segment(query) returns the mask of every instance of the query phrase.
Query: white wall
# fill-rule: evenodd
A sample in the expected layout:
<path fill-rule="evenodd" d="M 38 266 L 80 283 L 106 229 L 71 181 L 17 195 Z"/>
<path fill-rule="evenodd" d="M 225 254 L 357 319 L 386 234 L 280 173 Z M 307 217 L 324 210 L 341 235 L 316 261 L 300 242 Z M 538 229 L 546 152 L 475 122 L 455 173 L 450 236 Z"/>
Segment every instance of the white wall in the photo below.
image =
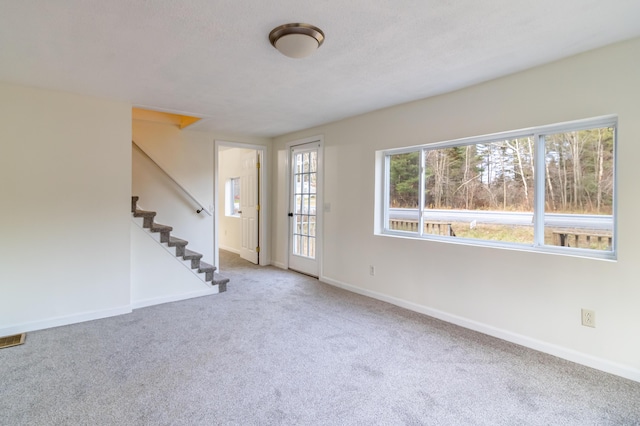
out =
<path fill-rule="evenodd" d="M 129 312 L 130 290 L 130 220 L 131 108 L 128 104 L 52 91 L 24 87 L 0 83 L 0 236 L 0 335 L 26 331 Z"/>
<path fill-rule="evenodd" d="M 143 222 L 142 218 L 136 218 L 131 221 L 131 303 L 133 308 L 137 308 L 218 293 L 217 286 L 213 287 L 201 280 L 190 267 L 190 261 L 182 261 L 176 258 L 175 249 L 159 243 L 159 234 L 150 233 L 142 227 Z"/>
<path fill-rule="evenodd" d="M 331 210 L 324 215 L 323 280 L 557 355 L 640 381 L 640 258 L 638 216 L 640 201 L 637 190 L 637 162 L 640 156 L 640 38 L 445 95 L 394 107 L 276 138 L 274 142 L 273 161 L 280 165 L 286 157 L 284 149 L 287 142 L 318 134 L 325 135 L 325 203 L 331 203 Z M 435 142 L 598 116 L 619 114 L 618 166 L 619 258 L 615 262 L 493 248 L 486 248 L 438 242 L 373 236 L 375 150 Z M 277 174 L 272 199 L 279 200 L 273 215 L 273 262 L 284 265 L 286 242 L 286 186 L 283 172 Z M 593 329 L 580 326 L 580 308 L 595 309 L 597 326 Z M 369 276 L 368 265 L 376 265 L 376 277 Z"/>
<path fill-rule="evenodd" d="M 218 162 L 219 166 L 218 175 L 219 179 L 218 186 L 220 215 L 219 220 L 220 235 L 219 236 L 219 248 L 227 250 L 236 253 L 240 253 L 242 240 L 241 227 L 241 217 L 226 216 L 227 200 L 225 187 L 227 179 L 240 177 L 242 173 L 242 157 L 249 152 L 256 151 L 240 148 L 228 148 L 226 149 L 221 149 Z"/>

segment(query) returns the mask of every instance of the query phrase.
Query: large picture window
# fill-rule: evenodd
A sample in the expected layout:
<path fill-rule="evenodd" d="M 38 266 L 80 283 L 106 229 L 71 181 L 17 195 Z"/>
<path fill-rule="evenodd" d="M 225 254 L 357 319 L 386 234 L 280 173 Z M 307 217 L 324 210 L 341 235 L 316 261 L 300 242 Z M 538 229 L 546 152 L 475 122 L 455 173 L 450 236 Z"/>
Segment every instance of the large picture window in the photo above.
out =
<path fill-rule="evenodd" d="M 616 117 L 593 119 L 403 149 L 384 151 L 385 198 L 383 232 L 387 234 L 495 245 L 529 247 L 537 250 L 581 254 L 592 257 L 613 258 L 615 254 L 615 163 Z"/>

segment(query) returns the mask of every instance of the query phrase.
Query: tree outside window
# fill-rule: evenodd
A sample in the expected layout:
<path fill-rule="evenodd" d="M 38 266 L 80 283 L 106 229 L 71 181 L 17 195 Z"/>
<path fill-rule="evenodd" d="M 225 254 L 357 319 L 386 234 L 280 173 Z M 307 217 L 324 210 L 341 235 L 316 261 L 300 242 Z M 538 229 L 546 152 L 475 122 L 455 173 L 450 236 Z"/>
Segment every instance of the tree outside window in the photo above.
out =
<path fill-rule="evenodd" d="M 458 142 L 454 141 L 419 147 L 412 151 L 387 152 L 385 156 L 386 191 L 385 228 L 386 233 L 406 233 L 422 237 L 438 236 L 540 247 L 559 247 L 613 253 L 615 191 L 615 118 L 607 118 L 531 129 L 521 132 L 510 132 L 509 137 L 491 136 Z"/>

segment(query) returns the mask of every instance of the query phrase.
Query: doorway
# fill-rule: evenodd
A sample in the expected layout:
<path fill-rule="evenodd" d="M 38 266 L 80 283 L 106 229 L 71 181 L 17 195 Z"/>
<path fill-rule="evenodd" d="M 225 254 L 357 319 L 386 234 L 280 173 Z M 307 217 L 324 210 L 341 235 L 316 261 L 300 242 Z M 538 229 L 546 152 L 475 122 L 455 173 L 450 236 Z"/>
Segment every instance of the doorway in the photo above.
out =
<path fill-rule="evenodd" d="M 255 264 L 265 265 L 269 262 L 268 251 L 262 248 L 267 246 L 265 227 L 265 184 L 266 169 L 264 162 L 267 147 L 220 141 L 216 141 L 215 146 L 214 172 L 215 204 L 214 251 L 215 263 L 219 268 L 220 250 L 225 250 L 239 255 L 245 260 Z"/>

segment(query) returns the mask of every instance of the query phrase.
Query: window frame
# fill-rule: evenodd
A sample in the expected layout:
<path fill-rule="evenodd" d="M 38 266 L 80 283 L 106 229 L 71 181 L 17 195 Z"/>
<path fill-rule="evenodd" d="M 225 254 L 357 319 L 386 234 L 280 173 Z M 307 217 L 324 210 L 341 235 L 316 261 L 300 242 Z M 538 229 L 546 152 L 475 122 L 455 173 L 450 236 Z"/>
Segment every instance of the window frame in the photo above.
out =
<path fill-rule="evenodd" d="M 234 182 L 238 181 L 238 188 L 240 188 L 240 177 L 234 177 L 232 178 L 228 178 L 225 183 L 225 215 L 229 217 L 234 217 L 239 218 L 242 216 L 239 212 L 241 207 L 239 205 L 236 211 L 234 200 L 235 200 L 235 186 Z"/>
<path fill-rule="evenodd" d="M 617 152 L 618 138 L 618 118 L 615 114 L 597 117 L 471 137 L 400 148 L 382 150 L 377 152 L 381 172 L 382 198 L 381 212 L 378 216 L 381 223 L 377 224 L 375 234 L 394 237 L 400 237 L 469 245 L 539 252 L 608 260 L 617 260 L 617 218 L 618 156 Z M 426 152 L 431 150 L 489 143 L 532 136 L 534 143 L 534 183 L 533 220 L 534 236 L 531 244 L 446 236 L 423 233 L 424 225 L 425 197 L 425 172 L 424 168 Z M 612 245 L 610 250 L 597 250 L 582 248 L 548 245 L 544 243 L 546 174 L 545 166 L 545 135 L 601 128 L 613 128 L 613 158 Z M 389 224 L 390 194 L 390 159 L 392 155 L 405 154 L 419 152 L 419 183 L 418 232 L 390 229 Z"/>

